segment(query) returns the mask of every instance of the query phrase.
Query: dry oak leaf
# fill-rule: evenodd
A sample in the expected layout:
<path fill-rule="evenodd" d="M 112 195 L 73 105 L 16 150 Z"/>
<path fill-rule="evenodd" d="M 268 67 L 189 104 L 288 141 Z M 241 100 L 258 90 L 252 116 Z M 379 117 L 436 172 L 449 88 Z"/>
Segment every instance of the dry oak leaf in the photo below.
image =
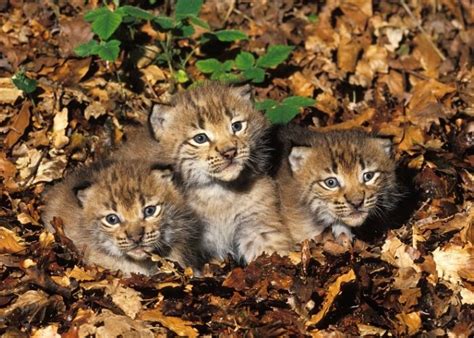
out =
<path fill-rule="evenodd" d="M 128 316 L 133 319 L 135 319 L 142 306 L 141 303 L 142 299 L 140 293 L 131 288 L 125 287 L 119 284 L 119 279 L 114 279 L 111 283 L 105 280 L 93 282 L 85 282 L 80 285 L 86 290 L 97 289 L 103 289 L 107 295 L 110 295 L 114 303 Z"/>
<path fill-rule="evenodd" d="M 318 131 L 323 131 L 321 132 L 336 130 L 343 130 L 355 128 L 362 126 L 362 124 L 366 122 L 371 120 L 375 115 L 376 112 L 374 108 L 366 108 L 362 113 L 358 115 L 353 119 L 345 121 L 344 122 L 328 126 L 319 128 L 314 128 Z"/>
<path fill-rule="evenodd" d="M 354 270 L 351 269 L 346 273 L 338 277 L 327 289 L 327 293 L 322 305 L 321 310 L 317 313 L 311 316 L 311 317 L 305 324 L 306 326 L 310 326 L 318 324 L 321 320 L 325 317 L 338 294 L 341 292 L 341 287 L 342 285 L 355 280 L 356 276 Z"/>
<path fill-rule="evenodd" d="M 74 85 L 80 82 L 81 79 L 86 75 L 89 70 L 91 58 L 86 58 L 82 59 L 70 59 L 60 66 L 56 68 L 54 73 L 49 76 L 52 80 L 60 82 L 67 86 Z"/>
<path fill-rule="evenodd" d="M 331 93 L 325 92 L 323 92 L 316 96 L 316 102 L 315 107 L 323 112 L 327 114 L 331 117 L 333 117 L 339 108 L 337 99 Z"/>
<path fill-rule="evenodd" d="M 417 272 L 422 272 L 418 265 L 414 263 L 414 260 L 419 259 L 420 253 L 414 248 L 406 245 L 402 242 L 400 240 L 392 231 L 388 235 L 386 240 L 382 247 L 381 255 L 381 259 L 396 267 L 401 268 L 413 268 Z"/>
<path fill-rule="evenodd" d="M 7 159 L 7 158 L 4 152 L 0 153 L 0 177 L 4 177 L 2 178 L 7 179 L 14 177 L 16 173 L 16 166 L 11 162 Z"/>
<path fill-rule="evenodd" d="M 22 238 L 17 235 L 12 231 L 4 227 L 0 227 L 0 253 L 17 253 L 22 251 L 26 249 L 25 245 Z"/>
<path fill-rule="evenodd" d="M 73 49 L 81 44 L 88 42 L 93 38 L 93 33 L 92 33 L 90 24 L 85 21 L 82 17 L 62 17 L 59 21 L 60 35 L 59 33 L 60 38 L 58 39 L 59 45 L 59 49 L 62 55 L 62 56 L 66 57 L 74 55 Z"/>
<path fill-rule="evenodd" d="M 412 54 L 414 57 L 419 59 L 422 66 L 425 70 L 425 75 L 431 78 L 438 78 L 439 69 L 442 59 L 434 48 L 432 43 L 429 39 L 429 37 L 423 34 L 418 34 L 413 40 L 416 46 Z"/>
<path fill-rule="evenodd" d="M 388 73 L 388 51 L 383 47 L 375 45 L 370 45 L 367 49 L 364 54 L 363 58 L 357 63 L 355 74 L 350 76 L 349 82 L 352 84 L 359 85 L 363 87 L 367 87 L 371 85 L 373 79 L 377 73 Z"/>
<path fill-rule="evenodd" d="M 67 155 L 59 155 L 51 159 L 43 158 L 40 163 L 37 169 L 35 177 L 31 185 L 41 182 L 50 182 L 56 179 L 62 178 L 65 169 L 67 165 Z"/>
<path fill-rule="evenodd" d="M 192 323 L 177 317 L 166 316 L 162 313 L 160 309 L 153 309 L 141 312 L 138 318 L 145 321 L 151 321 L 160 323 L 164 327 L 168 328 L 180 336 L 194 337 L 198 337 L 198 331 L 192 327 Z"/>
<path fill-rule="evenodd" d="M 406 112 L 408 120 L 417 126 L 426 130 L 430 127 L 433 122 L 437 122 L 439 118 L 450 118 L 455 112 L 454 110 L 444 107 L 440 102 L 445 95 L 452 93 L 456 90 L 455 86 L 447 85 L 430 78 L 431 80 L 418 82 L 411 91 L 411 97 Z"/>
<path fill-rule="evenodd" d="M 289 84 L 292 91 L 295 95 L 306 97 L 313 97 L 313 92 L 315 88 L 314 84 L 312 82 L 312 77 L 315 75 L 309 74 L 304 74 L 299 71 L 289 76 Z"/>
<path fill-rule="evenodd" d="M 26 321 L 27 319 L 30 322 L 36 319 L 43 319 L 41 318 L 46 312 L 53 313 L 62 313 L 65 309 L 65 305 L 60 295 L 53 295 L 51 296 L 40 290 L 29 290 L 19 296 L 14 303 L 5 308 L 0 308 L 0 318 L 4 318 L 10 321 L 18 321 L 19 317 Z"/>
<path fill-rule="evenodd" d="M 359 53 L 362 48 L 361 44 L 353 37 L 352 33 L 346 25 L 342 24 L 340 28 L 340 33 L 341 39 L 339 47 L 337 51 L 337 64 L 342 71 L 349 72 L 354 72 L 356 66 Z"/>
<path fill-rule="evenodd" d="M 371 325 L 361 324 L 357 324 L 357 327 L 360 335 L 363 336 L 384 336 L 387 330 L 377 327 Z"/>
<path fill-rule="evenodd" d="M 372 5 L 372 0 L 346 0 L 341 3 L 340 7 L 341 11 L 345 14 L 343 18 L 354 26 L 354 33 L 362 33 L 365 29 L 366 24 L 368 19 L 373 16 Z"/>
<path fill-rule="evenodd" d="M 38 330 L 33 330 L 32 334 L 31 334 L 30 338 L 61 338 L 61 336 L 58 332 L 59 328 L 57 324 L 53 324 L 46 327 L 37 329 Z"/>
<path fill-rule="evenodd" d="M 102 313 L 98 315 L 93 315 L 92 318 L 88 318 L 87 323 L 80 325 L 78 335 L 80 337 L 86 337 L 93 336 L 99 338 L 124 337 L 139 337 L 150 338 L 155 337 L 152 330 L 147 327 L 143 322 L 137 320 L 133 320 L 126 316 L 117 315 L 106 309 L 102 309 Z"/>
<path fill-rule="evenodd" d="M 5 147 L 8 149 L 12 147 L 20 138 L 24 133 L 25 130 L 28 126 L 30 122 L 30 111 L 31 103 L 27 100 L 23 105 L 19 113 L 14 116 L 11 123 L 9 127 L 9 131 L 4 141 Z"/>
<path fill-rule="evenodd" d="M 107 113 L 105 108 L 104 107 L 100 102 L 95 101 L 88 105 L 89 106 L 85 109 L 84 114 L 86 119 L 88 120 L 92 117 L 97 118 Z"/>
<path fill-rule="evenodd" d="M 441 248 L 437 248 L 432 254 L 436 265 L 436 269 L 438 276 L 454 285 L 461 283 L 462 279 L 459 273 L 463 271 L 474 271 L 474 247 L 470 244 L 463 247 L 456 245 L 449 244 Z"/>
<path fill-rule="evenodd" d="M 19 90 L 13 83 L 11 79 L 12 78 L 0 78 L 0 103 L 3 104 L 14 104 L 17 99 L 22 96 L 23 96 L 23 91 Z"/>
<path fill-rule="evenodd" d="M 69 278 L 73 278 L 77 280 L 78 281 L 91 281 L 95 280 L 96 274 L 92 272 L 85 271 L 85 270 L 77 266 L 74 266 L 74 267 L 71 271 L 66 273 L 66 274 Z"/>
<path fill-rule="evenodd" d="M 60 149 L 69 143 L 69 139 L 66 135 L 66 129 L 68 125 L 68 110 L 65 106 L 61 111 L 56 113 L 53 120 L 53 134 L 52 132 L 53 145 L 56 149 Z"/>
<path fill-rule="evenodd" d="M 400 326 L 399 329 L 399 334 L 404 334 L 413 335 L 419 331 L 421 327 L 422 322 L 421 321 L 420 313 L 418 312 L 414 312 L 410 313 L 401 313 L 396 315 L 396 317 L 399 321 Z"/>

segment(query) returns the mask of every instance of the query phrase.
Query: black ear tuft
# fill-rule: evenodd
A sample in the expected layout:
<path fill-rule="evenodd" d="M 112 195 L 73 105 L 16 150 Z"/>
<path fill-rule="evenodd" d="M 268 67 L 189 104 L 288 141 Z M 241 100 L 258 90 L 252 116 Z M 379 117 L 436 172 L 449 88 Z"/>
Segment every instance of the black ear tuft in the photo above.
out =
<path fill-rule="evenodd" d="M 88 181 L 82 181 L 73 187 L 73 192 L 76 197 L 77 200 L 80 207 L 82 208 L 86 197 L 86 194 L 89 189 L 92 185 L 92 182 Z"/>

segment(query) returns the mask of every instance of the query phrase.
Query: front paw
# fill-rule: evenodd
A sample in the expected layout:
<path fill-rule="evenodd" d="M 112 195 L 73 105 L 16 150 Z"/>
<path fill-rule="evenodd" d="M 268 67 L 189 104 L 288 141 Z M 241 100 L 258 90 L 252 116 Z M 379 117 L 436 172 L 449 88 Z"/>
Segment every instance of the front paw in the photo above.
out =
<path fill-rule="evenodd" d="M 342 245 L 345 246 L 352 244 L 354 237 L 350 228 L 345 225 L 336 224 L 338 225 L 332 225 L 332 232 L 337 242 Z"/>

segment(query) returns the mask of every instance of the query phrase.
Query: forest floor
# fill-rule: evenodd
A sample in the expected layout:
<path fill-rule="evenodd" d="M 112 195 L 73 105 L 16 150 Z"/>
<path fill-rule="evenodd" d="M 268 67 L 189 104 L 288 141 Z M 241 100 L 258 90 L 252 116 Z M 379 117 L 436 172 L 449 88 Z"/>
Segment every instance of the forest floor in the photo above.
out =
<path fill-rule="evenodd" d="M 82 15 L 98 4 L 89 1 L 43 1 L 0 0 L 0 180 L 0 333 L 7 337 L 31 335 L 35 337 L 118 336 L 151 336 L 159 334 L 260 336 L 279 335 L 400 335 L 472 336 L 474 329 L 474 173 L 474 85 L 473 81 L 474 9 L 470 0 L 373 1 L 366 0 L 328 1 L 205 1 L 199 17 L 215 29 L 239 29 L 249 37 L 238 47 L 258 55 L 269 45 L 286 44 L 296 46 L 287 62 L 267 71 L 267 79 L 254 87 L 255 98 L 281 100 L 292 94 L 316 99 L 316 104 L 301 110 L 295 121 L 318 130 L 360 128 L 393 137 L 401 182 L 407 191 L 399 211 L 399 219 L 387 219 L 385 224 L 372 224 L 359 230 L 357 241 L 345 248 L 329 238 L 321 243 L 305 241 L 301 250 L 286 257 L 262 256 L 244 268 L 229 260 L 207 266 L 203 277 L 192 277 L 192 272 L 164 262 L 160 273 L 152 277 L 136 275 L 129 278 L 83 263 L 79 254 L 64 235 L 47 233 L 41 221 L 41 192 L 52 182 L 59 180 L 71 169 L 101 157 L 121 140 L 129 123 L 144 120 L 153 102 L 168 100 L 171 92 L 187 85 L 170 85 L 171 71 L 141 59 L 132 67 L 126 62 L 129 51 L 123 51 L 116 62 L 105 62 L 96 57 L 75 57 L 73 48 L 93 36 Z M 10 79 L 23 66 L 26 76 L 37 81 L 37 89 L 28 95 L 17 89 Z M 162 37 L 150 24 L 135 27 L 140 43 L 151 45 Z M 196 60 L 214 52 L 196 50 L 185 69 L 195 79 L 205 79 L 195 66 Z M 151 13 L 167 13 L 169 3 L 152 6 L 145 2 Z M 180 41 L 184 49 L 193 37 Z M 232 52 L 233 42 L 225 46 Z"/>

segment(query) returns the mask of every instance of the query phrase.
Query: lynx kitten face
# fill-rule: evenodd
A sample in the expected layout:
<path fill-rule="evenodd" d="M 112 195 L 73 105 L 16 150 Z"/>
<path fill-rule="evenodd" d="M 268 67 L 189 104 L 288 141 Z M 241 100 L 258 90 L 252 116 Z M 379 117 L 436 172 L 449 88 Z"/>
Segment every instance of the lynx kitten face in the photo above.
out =
<path fill-rule="evenodd" d="M 88 261 L 113 269 L 117 268 L 126 272 L 152 273 L 154 264 L 149 259 L 151 252 L 177 261 L 183 265 L 199 266 L 199 251 L 194 248 L 198 243 L 201 230 L 197 221 L 184 205 L 184 201 L 172 183 L 170 171 L 154 169 L 151 164 L 138 163 L 134 161 L 120 161 L 118 162 L 106 162 L 72 175 L 63 182 L 52 188 L 46 196 L 46 207 L 43 218 L 47 226 L 54 216 L 63 218 L 66 234 L 73 240 L 78 248 L 86 247 L 89 253 L 85 256 Z"/>
<path fill-rule="evenodd" d="M 148 252 L 153 252 L 155 249 L 164 253 L 170 250 L 173 229 L 170 221 L 176 213 L 173 203 L 176 198 L 176 194 L 170 186 L 170 183 L 160 171 L 144 171 L 128 167 L 114 167 L 104 171 L 100 181 L 94 183 L 89 187 L 76 191 L 77 197 L 83 210 L 85 223 L 91 225 L 90 230 L 100 247 L 113 256 L 125 256 L 137 260 L 145 260 L 148 256 Z"/>
<path fill-rule="evenodd" d="M 261 140 L 268 126 L 268 122 L 262 114 L 256 113 L 249 99 L 246 89 L 229 87 L 211 84 L 177 95 L 171 107 L 155 106 L 150 121 L 156 137 L 160 142 L 164 152 L 172 157 L 171 162 L 175 163 L 179 172 L 189 181 L 204 183 L 215 180 L 229 182 L 238 178 L 245 168 L 258 169 L 265 158 Z"/>
<path fill-rule="evenodd" d="M 380 214 L 392 208 L 397 198 L 397 193 L 395 173 L 395 163 L 391 155 L 391 144 L 389 140 L 370 136 L 362 132 L 356 131 L 335 131 L 318 134 L 314 133 L 308 146 L 294 146 L 291 150 L 288 160 L 293 182 L 297 184 L 301 190 L 300 204 L 311 212 L 315 225 L 331 226 L 336 236 L 343 232 L 352 238 L 351 227 L 357 227 L 363 224 L 370 214 Z"/>

